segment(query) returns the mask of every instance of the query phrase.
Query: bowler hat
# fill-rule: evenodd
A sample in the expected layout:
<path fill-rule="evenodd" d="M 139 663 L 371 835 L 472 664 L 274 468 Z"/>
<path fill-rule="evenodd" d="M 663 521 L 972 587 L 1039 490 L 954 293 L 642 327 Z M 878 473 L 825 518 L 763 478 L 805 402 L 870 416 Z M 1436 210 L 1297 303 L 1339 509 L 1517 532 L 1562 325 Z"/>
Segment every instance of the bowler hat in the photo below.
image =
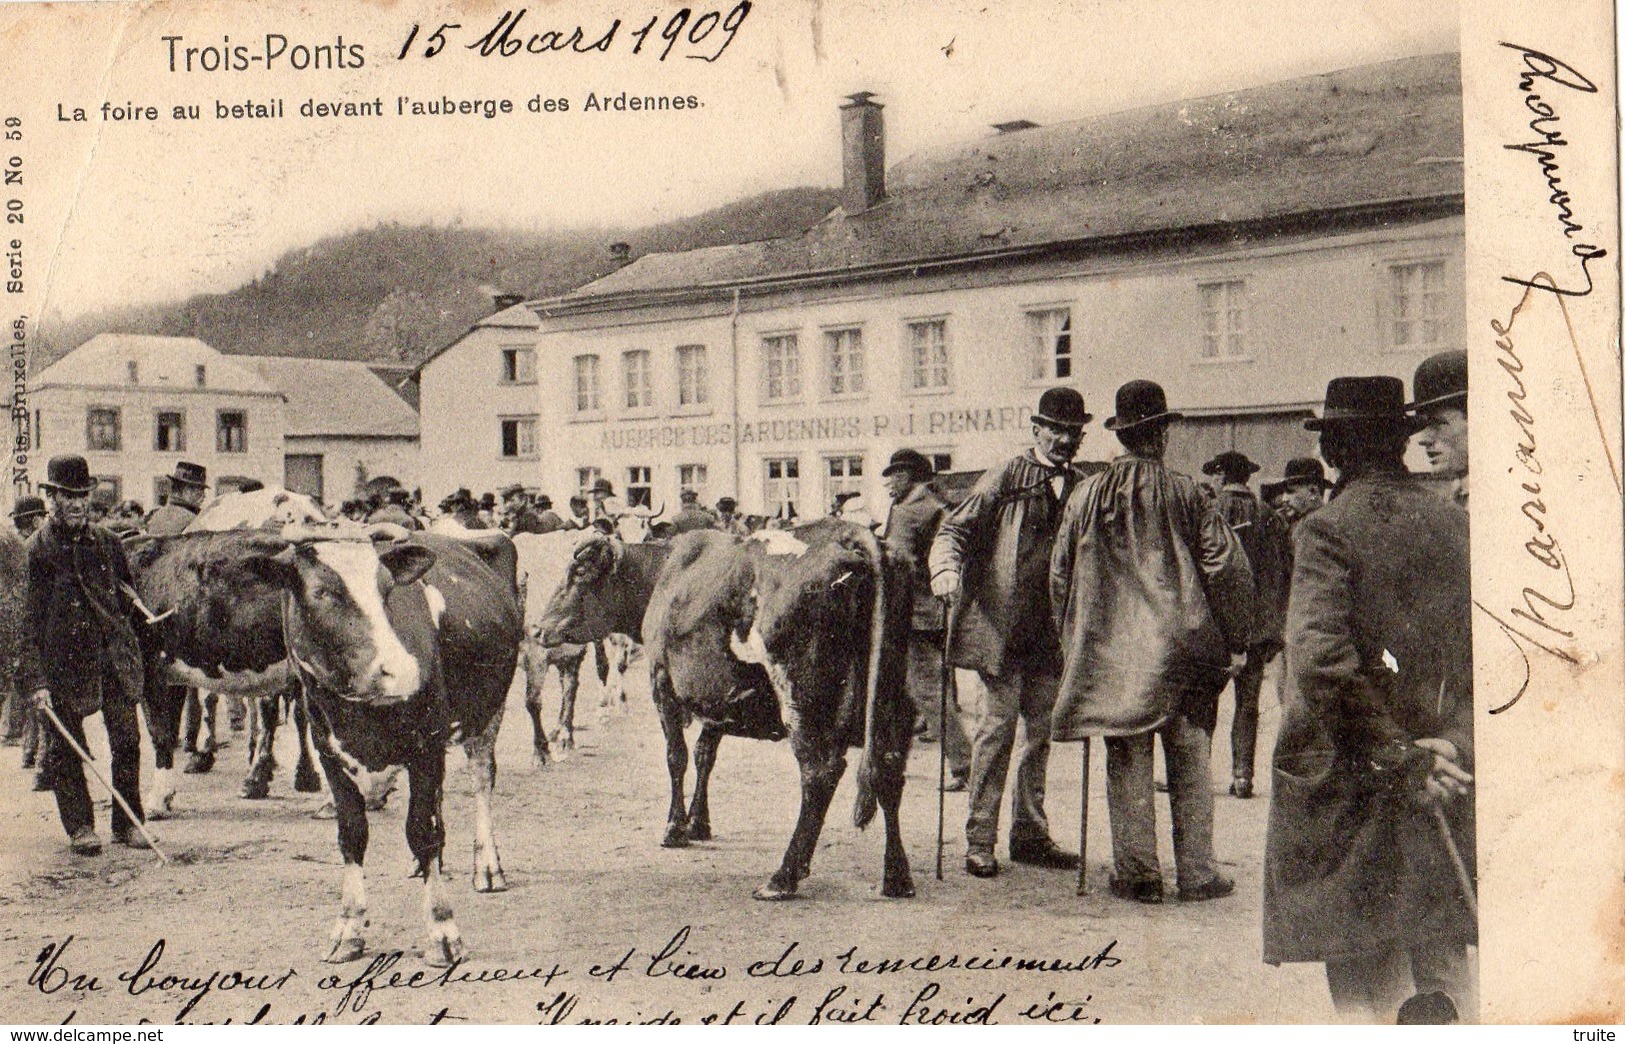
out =
<path fill-rule="evenodd" d="M 97 481 L 90 474 L 87 460 L 82 456 L 69 454 L 52 457 L 47 463 L 47 478 L 40 483 L 41 488 L 58 490 L 69 493 L 88 494 L 98 485 Z"/>
<path fill-rule="evenodd" d="M 1230 478 L 1234 476 L 1244 481 L 1262 468 L 1241 453 L 1233 450 L 1227 450 L 1208 461 L 1202 467 L 1203 474 L 1211 476 L 1220 475 Z"/>
<path fill-rule="evenodd" d="M 550 509 L 553 504 L 550 496 L 546 494 L 541 494 L 536 497 L 535 502 L 537 507 L 543 509 Z"/>
<path fill-rule="evenodd" d="M 39 496 L 26 495 L 18 498 L 11 512 L 11 518 L 17 522 L 39 515 L 43 515 L 46 511 L 45 503 Z"/>
<path fill-rule="evenodd" d="M 685 503 L 697 503 L 699 498 L 697 491 L 690 488 L 685 488 L 680 491 L 680 502 Z"/>
<path fill-rule="evenodd" d="M 1147 380 L 1133 380 L 1121 386 L 1116 393 L 1115 404 L 1116 414 L 1103 425 L 1109 430 L 1118 431 L 1126 430 L 1149 423 L 1166 423 L 1183 418 L 1183 414 L 1169 411 L 1164 390 L 1158 383 Z"/>
<path fill-rule="evenodd" d="M 478 506 L 469 489 L 461 486 L 442 502 L 442 508 L 453 511 L 474 508 Z"/>
<path fill-rule="evenodd" d="M 1442 406 L 1465 406 L 1467 394 L 1468 367 L 1466 350 L 1456 350 L 1436 354 L 1424 360 L 1415 371 L 1412 389 L 1416 399 L 1406 408 L 1413 411 Z"/>
<path fill-rule="evenodd" d="M 488 510 L 493 509 L 496 505 L 496 498 L 494 494 L 490 492 L 486 492 L 482 494 L 479 503 L 480 508 Z"/>
<path fill-rule="evenodd" d="M 201 488 L 207 488 L 207 472 L 205 467 L 195 463 L 184 461 L 178 461 L 170 478 L 170 483 Z"/>
<path fill-rule="evenodd" d="M 524 488 L 522 484 L 518 483 L 514 483 L 502 488 L 499 492 L 500 496 L 505 500 L 524 493 Z"/>
<path fill-rule="evenodd" d="M 1067 387 L 1048 388 L 1041 396 L 1037 411 L 1030 419 L 1034 422 L 1069 428 L 1081 428 L 1094 418 L 1086 412 L 1084 398 L 1077 390 Z"/>
<path fill-rule="evenodd" d="M 726 496 L 718 499 L 716 506 L 719 511 L 728 512 L 734 511 L 737 507 L 737 501 L 735 498 Z"/>
<path fill-rule="evenodd" d="M 882 472 L 882 477 L 901 471 L 907 471 L 921 478 L 930 478 L 934 473 L 934 469 L 930 461 L 922 454 L 910 448 L 902 448 L 893 453 L 887 465 Z"/>
<path fill-rule="evenodd" d="M 1362 425 L 1397 428 L 1410 432 L 1417 430 L 1419 422 L 1406 413 L 1403 382 L 1399 378 L 1387 376 L 1335 377 L 1328 385 L 1321 417 L 1305 420 L 1304 429 L 1319 432 L 1329 426 Z"/>
<path fill-rule="evenodd" d="M 600 494 L 608 496 L 614 496 L 614 490 L 612 485 L 607 479 L 599 478 L 593 484 L 590 491 L 593 495 Z"/>
<path fill-rule="evenodd" d="M 1301 457 L 1289 460 L 1285 466 L 1281 486 L 1291 488 L 1304 485 L 1315 485 L 1325 490 L 1330 484 L 1326 478 L 1323 464 L 1316 458 Z"/>

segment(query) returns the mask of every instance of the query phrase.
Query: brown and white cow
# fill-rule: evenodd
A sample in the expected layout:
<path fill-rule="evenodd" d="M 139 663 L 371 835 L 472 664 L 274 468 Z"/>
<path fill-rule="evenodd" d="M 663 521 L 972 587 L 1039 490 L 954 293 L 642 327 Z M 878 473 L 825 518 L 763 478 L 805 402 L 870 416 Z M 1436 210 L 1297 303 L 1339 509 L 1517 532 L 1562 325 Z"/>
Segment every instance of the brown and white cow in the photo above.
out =
<path fill-rule="evenodd" d="M 645 640 L 653 694 L 666 740 L 671 792 L 663 846 L 676 847 L 711 838 L 707 784 L 723 734 L 773 740 L 789 736 L 800 769 L 802 798 L 798 820 L 779 868 L 754 896 L 766 900 L 791 898 L 810 869 L 811 858 L 850 746 L 863 747 L 854 820 L 860 828 L 872 820 L 878 801 L 887 821 L 882 894 L 901 898 L 914 895 L 898 817 L 914 711 L 903 684 L 909 601 L 907 570 L 889 561 L 867 528 L 824 518 L 791 531 L 765 531 L 747 539 L 707 529 L 677 536 L 666 555 L 648 554 L 610 540 L 583 543 L 542 624 L 546 640 L 583 641 L 630 626 L 633 615 L 642 614 L 635 635 Z M 695 748 L 696 785 L 691 805 L 683 807 L 688 754 L 683 729 L 693 717 L 703 722 Z"/>
<path fill-rule="evenodd" d="M 274 533 L 240 530 L 150 539 L 134 549 L 141 596 L 160 619 L 152 627 L 163 647 L 205 671 L 269 670 L 282 660 L 303 685 L 311 711 L 313 737 L 335 799 L 340 847 L 345 865 L 342 912 L 333 930 L 328 961 L 360 957 L 366 903 L 362 867 L 368 836 L 365 806 L 356 779 L 390 765 L 404 765 L 409 779 L 406 837 L 424 884 L 430 962 L 442 964 L 456 960 L 463 946 L 439 880 L 444 833 L 441 811 L 446 745 L 460 735 L 472 774 L 475 806 L 474 886 L 480 892 L 506 888 L 491 827 L 490 797 L 495 775 L 494 746 L 519 641 L 519 618 L 510 583 L 497 575 L 467 545 L 431 534 L 412 534 L 407 542 L 383 544 L 316 531 Z M 212 580 L 232 584 L 239 596 L 234 604 L 193 597 L 197 584 Z M 274 638 L 263 625 L 268 612 L 275 622 Z M 199 614 L 228 613 L 210 625 Z"/>

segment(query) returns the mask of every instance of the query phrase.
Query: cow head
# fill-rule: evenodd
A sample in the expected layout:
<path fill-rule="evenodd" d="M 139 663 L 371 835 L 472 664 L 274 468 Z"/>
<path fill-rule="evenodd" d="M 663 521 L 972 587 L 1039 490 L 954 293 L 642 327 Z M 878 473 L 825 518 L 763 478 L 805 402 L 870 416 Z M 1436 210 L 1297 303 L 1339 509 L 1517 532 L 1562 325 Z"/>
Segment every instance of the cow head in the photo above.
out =
<path fill-rule="evenodd" d="M 435 562 L 434 551 L 411 544 L 377 545 L 367 539 L 294 539 L 274 553 L 255 557 L 251 566 L 276 582 L 284 592 L 284 628 L 288 651 L 303 674 L 329 692 L 360 703 L 385 704 L 401 702 L 415 694 L 422 684 L 423 669 L 398 636 L 385 610 L 386 601 L 393 587 L 417 581 Z"/>
<path fill-rule="evenodd" d="M 630 596 L 616 575 L 625 548 L 621 541 L 613 537 L 594 535 L 583 540 L 575 550 L 563 581 L 548 603 L 538 627 L 543 644 L 550 646 L 567 643 L 580 644 L 601 639 L 616 631 L 623 598 Z"/>

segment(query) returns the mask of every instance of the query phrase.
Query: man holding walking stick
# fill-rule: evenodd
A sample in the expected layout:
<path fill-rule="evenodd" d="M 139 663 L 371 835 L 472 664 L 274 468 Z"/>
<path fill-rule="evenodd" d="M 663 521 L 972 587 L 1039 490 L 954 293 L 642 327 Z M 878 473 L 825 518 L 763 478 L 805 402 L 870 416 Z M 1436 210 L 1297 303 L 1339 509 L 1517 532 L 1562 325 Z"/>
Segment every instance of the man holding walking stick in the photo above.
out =
<path fill-rule="evenodd" d="M 134 578 L 120 542 L 113 534 L 89 523 L 89 494 L 96 485 L 84 457 L 66 454 L 49 460 L 46 481 L 40 483 L 49 501 L 49 519 L 27 544 L 29 632 L 24 643 L 19 679 L 43 713 L 61 727 L 63 735 L 51 735 L 42 766 L 56 798 L 61 820 L 75 854 L 96 856 L 101 850 L 83 767 L 73 746 L 86 747 L 83 719 L 100 709 L 107 730 L 112 763 L 111 781 L 117 793 L 112 814 L 113 841 L 141 850 L 151 846 L 137 822 L 142 817 L 139 786 L 140 744 L 135 708 L 141 694 L 143 662 L 122 589 L 133 589 Z"/>

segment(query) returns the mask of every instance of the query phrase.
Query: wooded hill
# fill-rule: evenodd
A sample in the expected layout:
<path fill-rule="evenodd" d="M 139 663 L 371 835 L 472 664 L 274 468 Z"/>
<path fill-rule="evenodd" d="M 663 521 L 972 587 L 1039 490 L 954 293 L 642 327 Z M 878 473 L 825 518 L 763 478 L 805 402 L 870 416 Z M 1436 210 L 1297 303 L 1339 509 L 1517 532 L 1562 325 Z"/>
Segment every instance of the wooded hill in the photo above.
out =
<path fill-rule="evenodd" d="M 282 255 L 263 276 L 229 293 L 198 295 L 179 303 L 112 310 L 78 317 L 41 329 L 32 366 L 40 369 L 99 332 L 194 336 L 225 353 L 416 363 L 491 310 L 493 292 L 542 297 L 564 292 L 604 275 L 614 267 L 608 244 L 626 241 L 634 256 L 766 239 L 799 233 L 822 218 L 837 204 L 834 189 L 794 188 L 766 193 L 692 217 L 638 229 L 587 229 L 546 233 L 391 223 L 327 238 Z"/>

